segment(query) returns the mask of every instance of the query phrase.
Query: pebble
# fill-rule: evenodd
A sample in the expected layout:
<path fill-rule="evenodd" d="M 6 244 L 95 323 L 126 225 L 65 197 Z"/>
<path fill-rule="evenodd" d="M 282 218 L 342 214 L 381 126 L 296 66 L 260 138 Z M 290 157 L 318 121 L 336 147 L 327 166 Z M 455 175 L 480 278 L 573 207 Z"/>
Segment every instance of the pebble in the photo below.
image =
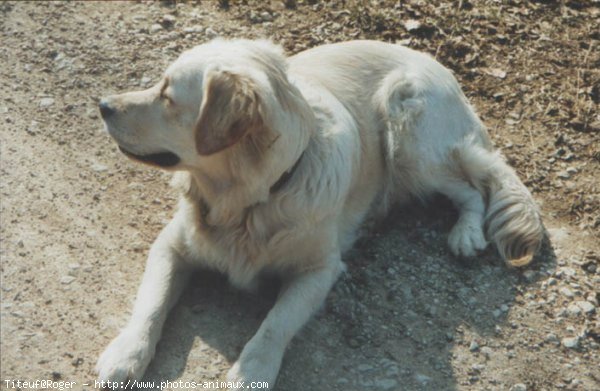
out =
<path fill-rule="evenodd" d="M 150 27 L 149 31 L 152 33 L 156 33 L 164 29 L 163 28 L 160 24 L 154 24 Z"/>
<path fill-rule="evenodd" d="M 572 291 L 569 288 L 565 287 L 561 287 L 559 290 L 560 293 L 564 296 L 570 298 L 574 297 L 574 295 Z"/>
<path fill-rule="evenodd" d="M 521 383 L 517 383 L 511 387 L 509 391 L 527 391 L 527 387 L 525 384 Z"/>
<path fill-rule="evenodd" d="M 568 338 L 563 338 L 561 341 L 562 345 L 567 348 L 574 349 L 578 347 L 579 343 L 579 337 L 566 337 Z"/>
<path fill-rule="evenodd" d="M 143 86 L 149 85 L 151 83 L 152 79 L 149 77 L 145 76 L 141 78 L 140 83 Z"/>
<path fill-rule="evenodd" d="M 561 276 L 565 275 L 566 276 L 571 277 L 575 276 L 576 272 L 575 269 L 574 269 L 570 267 L 562 267 L 558 270 L 557 275 L 557 276 Z"/>
<path fill-rule="evenodd" d="M 189 34 L 195 34 L 204 32 L 204 28 L 203 27 L 195 26 L 193 27 L 187 27 L 183 29 L 184 33 Z"/>
<path fill-rule="evenodd" d="M 575 303 L 573 303 L 569 305 L 567 309 L 567 313 L 572 316 L 575 316 L 580 314 L 581 312 L 581 308 Z"/>
<path fill-rule="evenodd" d="M 39 106 L 42 108 L 46 108 L 53 105 L 55 102 L 54 98 L 46 97 L 47 98 L 42 98 L 39 103 Z"/>
<path fill-rule="evenodd" d="M 588 313 L 592 313 L 595 309 L 595 307 L 591 302 L 587 301 L 578 301 L 575 303 L 583 312 Z"/>
<path fill-rule="evenodd" d="M 374 386 L 379 390 L 388 390 L 396 388 L 398 384 L 397 380 L 390 378 L 388 379 L 384 379 L 376 380 Z"/>
<path fill-rule="evenodd" d="M 536 275 L 536 272 L 532 270 L 525 270 L 527 271 L 523 272 L 523 275 L 526 280 L 526 281 L 531 282 L 535 279 Z"/>
<path fill-rule="evenodd" d="M 175 16 L 170 14 L 167 14 L 163 16 L 162 21 L 164 25 L 171 25 L 175 24 L 176 20 L 176 18 Z"/>
<path fill-rule="evenodd" d="M 265 11 L 260 14 L 260 17 L 263 22 L 269 22 L 273 20 L 273 17 L 269 12 Z"/>
<path fill-rule="evenodd" d="M 472 352 L 477 351 L 479 349 L 479 345 L 476 340 L 472 340 L 470 344 L 469 349 Z"/>
<path fill-rule="evenodd" d="M 204 30 L 205 36 L 209 39 L 217 38 L 218 34 L 215 30 L 210 27 L 207 27 L 205 31 Z"/>
<path fill-rule="evenodd" d="M 373 366 L 368 364 L 361 364 L 356 368 L 360 371 L 363 372 L 368 371 L 373 369 Z"/>
<path fill-rule="evenodd" d="M 490 347 L 489 347 L 486 346 L 481 348 L 481 352 L 485 355 L 486 358 L 488 358 L 492 355 L 493 351 Z"/>
<path fill-rule="evenodd" d="M 407 20 L 403 22 L 403 24 L 406 30 L 409 32 L 417 30 L 421 27 L 421 23 L 419 21 L 411 19 L 412 20 Z"/>
<path fill-rule="evenodd" d="M 104 172 L 108 170 L 108 167 L 105 165 L 98 163 L 93 163 L 91 167 L 93 171 L 98 172 Z"/>
<path fill-rule="evenodd" d="M 561 171 L 557 174 L 558 178 L 563 179 L 569 179 L 571 176 L 571 174 L 565 170 L 563 171 Z"/>
<path fill-rule="evenodd" d="M 432 378 L 423 374 L 421 374 L 417 373 L 416 375 L 415 373 L 415 379 L 420 383 L 424 385 L 428 383 L 432 380 Z"/>
<path fill-rule="evenodd" d="M 71 284 L 72 282 L 76 280 L 77 279 L 73 276 L 63 276 L 60 280 L 61 283 L 65 285 Z"/>
<path fill-rule="evenodd" d="M 548 231 L 551 238 L 554 243 L 554 241 L 561 242 L 565 240 L 568 239 L 569 235 L 569 231 L 564 228 L 550 228 Z"/>
<path fill-rule="evenodd" d="M 551 343 L 555 343 L 559 341 L 557 336 L 554 334 L 550 333 L 546 335 L 545 340 L 547 342 Z"/>

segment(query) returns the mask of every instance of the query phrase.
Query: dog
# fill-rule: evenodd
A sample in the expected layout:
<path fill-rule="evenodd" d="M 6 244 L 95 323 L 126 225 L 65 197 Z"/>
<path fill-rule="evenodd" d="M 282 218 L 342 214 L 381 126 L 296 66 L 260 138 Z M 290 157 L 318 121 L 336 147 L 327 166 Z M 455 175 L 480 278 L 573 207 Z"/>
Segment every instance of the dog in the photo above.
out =
<path fill-rule="evenodd" d="M 226 40 L 216 39 L 185 52 L 167 69 L 158 84 L 146 90 L 105 97 L 98 105 L 107 130 L 126 157 L 174 172 L 173 184 L 182 192 L 177 212 L 152 245 L 130 321 L 100 356 L 96 369 L 100 380 L 122 381 L 141 378 L 153 356 L 168 310 L 174 305 L 192 268 L 210 268 L 226 274 L 232 285 L 251 290 L 265 272 L 280 275 L 283 284 L 275 304 L 227 374 L 232 389 L 242 389 L 237 382 L 265 381 L 273 388 L 287 344 L 323 302 L 343 269 L 342 254 L 352 246 L 362 222 L 383 216 L 393 205 L 415 199 L 424 200 L 438 192 L 449 198 L 460 212 L 447 240 L 453 254 L 470 258 L 492 241 L 503 259 L 515 267 L 528 264 L 541 245 L 543 230 L 540 214 L 532 196 L 492 144 L 485 128 L 451 72 L 428 55 L 399 45 L 370 41 L 356 41 L 320 46 L 287 58 L 279 46 L 264 40 Z"/>

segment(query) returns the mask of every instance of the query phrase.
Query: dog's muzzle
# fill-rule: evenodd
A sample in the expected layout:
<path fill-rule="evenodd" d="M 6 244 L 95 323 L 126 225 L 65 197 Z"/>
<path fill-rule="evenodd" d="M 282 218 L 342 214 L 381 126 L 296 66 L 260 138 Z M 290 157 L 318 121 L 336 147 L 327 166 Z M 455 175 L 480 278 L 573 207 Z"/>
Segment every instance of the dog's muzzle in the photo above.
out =
<path fill-rule="evenodd" d="M 143 155 L 139 155 L 131 152 L 120 146 L 119 145 L 119 149 L 127 156 L 133 159 L 146 163 L 155 165 L 163 168 L 172 167 L 176 165 L 180 162 L 180 158 L 175 154 L 171 152 L 161 152 Z"/>

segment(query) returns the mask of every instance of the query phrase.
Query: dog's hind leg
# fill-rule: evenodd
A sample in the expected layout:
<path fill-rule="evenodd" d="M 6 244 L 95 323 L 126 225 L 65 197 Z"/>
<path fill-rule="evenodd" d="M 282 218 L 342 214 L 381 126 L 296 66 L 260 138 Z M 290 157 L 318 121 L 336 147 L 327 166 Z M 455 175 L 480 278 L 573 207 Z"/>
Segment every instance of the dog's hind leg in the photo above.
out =
<path fill-rule="evenodd" d="M 444 178 L 436 190 L 448 197 L 459 211 L 459 216 L 458 220 L 453 227 L 448 238 L 448 243 L 451 250 L 456 256 L 475 256 L 478 250 L 483 250 L 487 245 L 483 229 L 484 224 L 485 206 L 484 200 L 480 192 L 476 189 L 472 187 L 469 183 L 456 178 Z"/>

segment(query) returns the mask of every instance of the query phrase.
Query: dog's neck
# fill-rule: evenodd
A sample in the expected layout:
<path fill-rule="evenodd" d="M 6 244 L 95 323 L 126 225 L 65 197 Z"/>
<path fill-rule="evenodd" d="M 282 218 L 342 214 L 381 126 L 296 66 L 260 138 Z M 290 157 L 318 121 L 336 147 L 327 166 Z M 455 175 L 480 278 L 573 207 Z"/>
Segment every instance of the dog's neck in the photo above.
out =
<path fill-rule="evenodd" d="M 270 188 L 269 193 L 272 195 L 276 193 L 282 189 L 287 184 L 294 174 L 300 164 L 302 159 L 304 155 L 304 150 L 297 160 L 295 164 L 288 170 L 284 172 L 281 176 Z"/>
<path fill-rule="evenodd" d="M 301 163 L 304 155 L 304 151 L 289 170 L 286 170 L 269 188 L 267 193 L 263 189 L 257 197 L 257 191 L 247 191 L 242 184 L 213 184 L 212 189 L 219 187 L 221 191 L 213 192 L 218 196 L 213 195 L 213 200 L 218 200 L 211 204 L 206 195 L 206 178 L 193 173 L 180 173 L 175 178 L 173 184 L 181 190 L 185 198 L 194 205 L 198 211 L 201 228 L 208 229 L 239 224 L 255 206 L 264 202 L 283 190 L 293 177 Z"/>

